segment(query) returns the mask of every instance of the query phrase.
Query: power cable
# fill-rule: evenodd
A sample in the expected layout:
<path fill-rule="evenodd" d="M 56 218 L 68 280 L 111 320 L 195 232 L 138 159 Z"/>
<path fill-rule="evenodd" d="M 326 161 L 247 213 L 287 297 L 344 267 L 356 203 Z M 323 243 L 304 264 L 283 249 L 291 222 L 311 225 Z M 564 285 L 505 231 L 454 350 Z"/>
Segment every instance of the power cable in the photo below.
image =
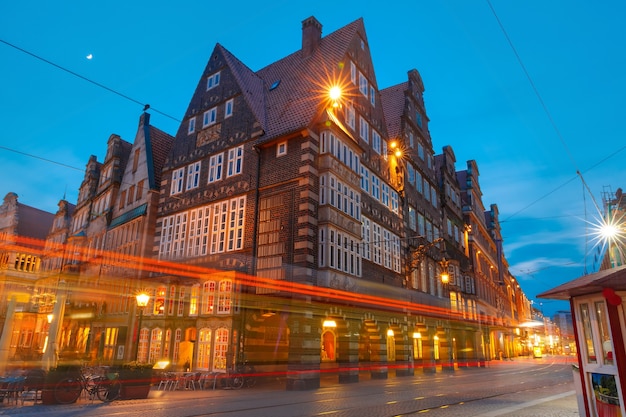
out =
<path fill-rule="evenodd" d="M 84 172 L 84 169 L 79 168 L 56 161 L 35 155 L 20 151 L 10 148 L 4 146 L 0 146 L 0 149 L 2 149 L 19 154 L 54 164 L 64 167 L 79 171 Z"/>
<path fill-rule="evenodd" d="M 550 122 L 557 135 L 565 149 L 569 157 L 571 162 L 576 170 L 579 171 L 576 163 L 564 139 L 544 101 L 520 56 L 502 23 L 493 6 L 492 5 L 490 0 L 486 0 L 498 24 L 506 39 L 531 86 Z"/>
<path fill-rule="evenodd" d="M 144 107 L 144 110 L 150 107 L 153 111 L 180 123 L 181 121 L 174 117 L 168 114 L 154 108 L 147 104 L 126 95 L 89 78 L 53 62 L 7 41 L 0 39 L 0 42 L 30 56 L 35 58 L 70 74 L 74 76 L 90 83 L 119 96 L 134 103 L 139 104 Z"/>

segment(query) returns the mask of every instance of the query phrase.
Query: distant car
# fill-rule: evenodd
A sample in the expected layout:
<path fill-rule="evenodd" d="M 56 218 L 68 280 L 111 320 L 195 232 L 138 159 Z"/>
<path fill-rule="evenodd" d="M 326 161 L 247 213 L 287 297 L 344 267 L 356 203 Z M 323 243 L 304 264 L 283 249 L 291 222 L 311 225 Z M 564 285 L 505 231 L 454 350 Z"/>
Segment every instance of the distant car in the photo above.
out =
<path fill-rule="evenodd" d="M 540 347 L 534 347 L 533 350 L 533 358 L 542 358 L 542 352 Z"/>

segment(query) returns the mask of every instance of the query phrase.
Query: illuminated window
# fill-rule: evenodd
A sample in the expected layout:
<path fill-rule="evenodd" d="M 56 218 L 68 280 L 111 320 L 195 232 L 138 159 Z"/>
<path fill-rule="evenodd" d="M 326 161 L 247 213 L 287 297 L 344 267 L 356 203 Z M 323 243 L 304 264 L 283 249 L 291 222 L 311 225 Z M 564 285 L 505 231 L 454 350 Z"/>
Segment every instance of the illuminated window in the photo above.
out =
<path fill-rule="evenodd" d="M 201 304 L 202 314 L 215 314 L 215 301 L 216 283 L 213 281 L 207 281 L 203 283 L 202 294 L 202 300 Z"/>
<path fill-rule="evenodd" d="M 197 354 L 197 369 L 205 370 L 209 370 L 211 353 L 211 349 L 212 333 L 211 329 L 204 328 L 199 331 Z"/>
<path fill-rule="evenodd" d="M 190 299 L 189 304 L 189 315 L 192 316 L 197 316 L 198 314 L 198 305 L 199 289 L 199 285 L 194 285 L 191 289 Z"/>
<path fill-rule="evenodd" d="M 228 314 L 231 312 L 232 304 L 232 280 L 223 280 L 219 282 L 218 301 L 218 307 L 217 314 Z"/>
<path fill-rule="evenodd" d="M 154 307 L 153 312 L 154 315 L 164 315 L 165 305 L 165 301 L 166 287 L 159 287 L 156 292 L 154 303 Z"/>
<path fill-rule="evenodd" d="M 162 356 L 162 344 L 163 332 L 160 328 L 156 328 L 152 330 L 151 335 L 149 357 L 147 363 L 156 363 Z"/>
<path fill-rule="evenodd" d="M 224 328 L 216 329 L 215 346 L 213 364 L 213 371 L 224 371 L 227 366 L 227 356 L 229 341 L 229 333 L 228 329 Z"/>
<path fill-rule="evenodd" d="M 413 348 L 414 346 L 413 353 L 414 359 L 422 359 L 423 357 L 423 347 L 421 334 L 418 332 L 416 332 L 413 337 Z"/>

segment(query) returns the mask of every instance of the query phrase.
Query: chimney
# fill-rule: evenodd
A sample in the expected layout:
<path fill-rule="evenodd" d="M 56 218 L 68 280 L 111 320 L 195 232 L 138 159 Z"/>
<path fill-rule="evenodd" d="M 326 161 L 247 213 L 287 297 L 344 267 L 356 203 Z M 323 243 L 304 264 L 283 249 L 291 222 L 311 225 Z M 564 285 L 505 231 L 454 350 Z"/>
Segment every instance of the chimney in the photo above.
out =
<path fill-rule="evenodd" d="M 307 57 L 313 54 L 317 48 L 320 40 L 321 40 L 322 26 L 319 22 L 315 17 L 312 16 L 302 21 L 302 52 L 304 57 Z"/>

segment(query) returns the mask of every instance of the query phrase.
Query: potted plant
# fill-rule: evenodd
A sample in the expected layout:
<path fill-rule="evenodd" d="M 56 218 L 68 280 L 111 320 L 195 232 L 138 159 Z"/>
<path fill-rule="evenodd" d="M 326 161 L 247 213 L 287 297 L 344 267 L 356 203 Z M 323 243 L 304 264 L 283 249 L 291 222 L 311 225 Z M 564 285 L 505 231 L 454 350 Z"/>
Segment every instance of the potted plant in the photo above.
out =
<path fill-rule="evenodd" d="M 151 364 L 143 364 L 135 362 L 131 362 L 122 365 L 119 369 L 116 370 L 122 388 L 120 395 L 121 399 L 140 399 L 147 398 L 153 381 L 153 369 Z"/>

